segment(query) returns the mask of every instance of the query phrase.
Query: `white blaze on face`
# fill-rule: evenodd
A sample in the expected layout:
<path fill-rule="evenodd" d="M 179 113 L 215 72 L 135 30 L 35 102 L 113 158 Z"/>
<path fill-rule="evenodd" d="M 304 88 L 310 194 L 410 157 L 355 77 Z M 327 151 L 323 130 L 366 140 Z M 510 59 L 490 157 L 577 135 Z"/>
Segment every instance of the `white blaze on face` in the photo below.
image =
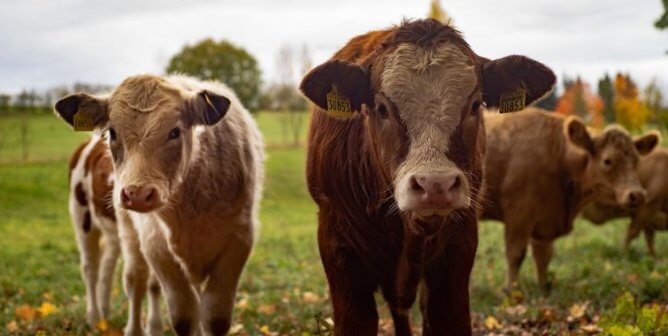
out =
<path fill-rule="evenodd" d="M 462 112 L 477 84 L 475 68 L 470 59 L 456 45 L 445 42 L 435 48 L 424 48 L 411 44 L 402 44 L 387 58 L 382 76 L 382 92 L 397 106 L 399 113 L 407 128 L 410 146 L 406 159 L 401 165 L 395 178 L 395 197 L 401 210 L 405 210 L 411 207 L 411 201 L 407 194 L 409 180 L 414 174 L 446 173 L 460 170 L 446 157 L 451 137 L 460 121 Z M 464 189 L 468 203 L 468 182 L 462 181 Z"/>

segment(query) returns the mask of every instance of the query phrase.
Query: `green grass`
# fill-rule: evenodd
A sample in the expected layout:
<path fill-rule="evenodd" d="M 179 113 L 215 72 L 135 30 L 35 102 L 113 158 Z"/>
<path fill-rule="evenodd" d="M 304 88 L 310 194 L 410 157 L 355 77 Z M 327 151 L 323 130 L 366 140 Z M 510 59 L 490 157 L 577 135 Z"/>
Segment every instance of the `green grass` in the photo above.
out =
<path fill-rule="evenodd" d="M 48 334 L 80 334 L 91 332 L 84 324 L 83 284 L 78 271 L 78 254 L 67 212 L 67 157 L 86 134 L 72 132 L 53 116 L 35 116 L 28 120 L 31 139 L 30 163 L 13 163 L 21 158 L 21 152 L 11 147 L 0 146 L 0 249 L 0 334 L 7 333 L 6 324 L 16 320 L 19 330 L 15 333 L 32 334 L 42 329 Z M 284 146 L 277 114 L 262 113 L 257 117 L 268 144 L 267 180 L 261 214 L 262 226 L 259 241 L 243 276 L 234 322 L 243 325 L 243 333 L 259 335 L 263 326 L 280 334 L 295 335 L 313 334 L 316 327 L 314 315 L 331 316 L 325 280 L 316 245 L 316 208 L 307 193 L 304 178 L 304 149 Z M 629 291 L 638 303 L 668 302 L 668 263 L 668 235 L 659 234 L 657 244 L 660 260 L 655 262 L 647 256 L 643 242 L 637 240 L 630 255 L 624 255 L 619 248 L 628 222 L 620 220 L 599 228 L 578 220 L 572 234 L 558 241 L 551 269 L 555 279 L 553 293 L 545 299 L 540 295 L 535 280 L 533 263 L 529 256 L 525 261 L 521 278 L 525 294 L 523 305 L 528 311 L 517 317 L 509 313 L 507 298 L 502 290 L 505 273 L 502 224 L 495 222 L 480 222 L 480 243 L 472 280 L 472 304 L 477 326 L 490 314 L 505 323 L 540 320 L 545 306 L 555 309 L 559 321 L 565 320 L 569 306 L 589 302 L 588 314 L 608 316 L 615 313 L 615 300 L 624 293 Z M 28 322 L 21 321 L 14 312 L 21 305 L 39 306 L 43 302 L 51 302 L 59 309 L 57 313 Z M 124 325 L 127 308 L 118 273 L 113 295 L 114 306 L 110 326 L 117 331 Z M 6 139 L 16 139 L 16 118 L 0 118 L 0 127 Z M 556 321 L 539 327 L 555 333 L 564 326 Z M 382 319 L 388 318 L 386 309 L 381 308 Z"/>

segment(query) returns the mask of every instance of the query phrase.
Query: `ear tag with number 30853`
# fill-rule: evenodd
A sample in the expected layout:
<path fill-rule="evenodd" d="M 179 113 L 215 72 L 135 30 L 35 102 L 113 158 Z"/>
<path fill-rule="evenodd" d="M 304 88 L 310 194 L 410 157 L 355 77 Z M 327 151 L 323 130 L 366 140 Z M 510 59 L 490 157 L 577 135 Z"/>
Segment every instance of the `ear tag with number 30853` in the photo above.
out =
<path fill-rule="evenodd" d="M 326 95 L 327 103 L 327 115 L 334 118 L 344 120 L 352 118 L 354 114 L 352 110 L 350 100 L 344 96 L 339 94 L 337 90 L 333 87 L 331 91 Z"/>
<path fill-rule="evenodd" d="M 514 112 L 519 111 L 525 108 L 526 104 L 526 91 L 523 87 L 515 91 L 502 93 L 500 97 L 499 104 L 499 112 L 502 113 Z"/>

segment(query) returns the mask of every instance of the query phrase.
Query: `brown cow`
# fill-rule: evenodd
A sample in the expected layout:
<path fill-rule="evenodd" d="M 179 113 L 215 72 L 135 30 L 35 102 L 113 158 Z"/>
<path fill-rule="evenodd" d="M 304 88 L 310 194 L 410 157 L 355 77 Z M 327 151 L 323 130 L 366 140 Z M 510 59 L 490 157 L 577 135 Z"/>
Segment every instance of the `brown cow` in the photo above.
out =
<path fill-rule="evenodd" d="M 640 181 L 647 193 L 645 203 L 636 208 L 626 209 L 613 205 L 594 203 L 586 207 L 582 212 L 582 216 L 596 224 L 602 224 L 610 219 L 624 217 L 632 217 L 624 243 L 624 249 L 628 250 L 630 243 L 643 231 L 646 240 L 648 251 L 652 257 L 656 257 L 654 242 L 655 230 L 668 230 L 668 149 L 658 147 L 640 159 L 638 167 L 638 173 Z M 660 134 L 652 132 L 656 143 L 660 142 Z"/>
<path fill-rule="evenodd" d="M 106 99 L 82 93 L 69 96 L 56 103 L 56 112 L 71 125 L 77 120 L 87 120 L 97 128 L 107 130 L 115 174 L 114 205 L 123 209 L 122 214 L 131 218 L 137 233 L 141 251 L 158 278 L 168 304 L 173 328 L 178 335 L 208 334 L 225 335 L 230 327 L 238 282 L 253 245 L 263 176 L 264 151 L 261 136 L 254 121 L 231 89 L 218 82 L 202 82 L 183 76 L 162 77 L 150 75 L 128 77 Z M 121 237 L 129 242 L 132 237 Z"/>
<path fill-rule="evenodd" d="M 403 23 L 390 29 L 371 32 L 354 38 L 328 61 L 309 72 L 301 82 L 301 90 L 315 105 L 309 133 L 307 168 L 307 182 L 312 197 L 319 207 L 318 243 L 329 286 L 334 312 L 335 335 L 376 335 L 379 322 L 373 293 L 379 288 L 390 306 L 397 335 L 410 335 L 409 310 L 415 300 L 418 284 L 422 283 L 421 306 L 425 335 L 443 334 L 464 335 L 471 334 L 468 283 L 477 245 L 476 199 L 481 182 L 484 150 L 484 128 L 479 110 L 481 105 L 498 106 L 500 94 L 525 88 L 527 103 L 537 100 L 552 88 L 555 78 L 550 69 L 524 56 L 512 56 L 492 61 L 477 56 L 454 28 L 431 19 Z"/>
<path fill-rule="evenodd" d="M 600 134 L 592 136 L 580 119 L 567 118 L 535 108 L 530 108 L 522 112 L 511 114 L 486 114 L 488 147 L 485 163 L 485 194 L 483 218 L 501 220 L 505 225 L 506 256 L 508 264 L 507 287 L 511 288 L 517 284 L 519 270 L 529 243 L 531 246 L 538 273 L 538 280 L 543 290 L 548 291 L 547 268 L 553 253 L 553 243 L 556 238 L 566 235 L 572 230 L 574 217 L 590 202 L 596 201 L 625 206 L 636 206 L 643 203 L 645 192 L 638 180 L 636 166 L 640 156 L 651 150 L 649 139 L 642 138 L 634 142 L 625 130 L 618 127 L 609 127 Z"/>
<path fill-rule="evenodd" d="M 149 303 L 148 334 L 153 335 L 162 334 L 162 322 L 159 309 L 159 286 L 153 278 L 149 278 L 149 270 L 139 251 L 139 246 L 126 237 L 137 236 L 131 223 L 121 214 L 117 212 L 112 203 L 112 194 L 114 179 L 111 155 L 107 144 L 98 134 L 81 144 L 71 157 L 69 168 L 70 190 L 69 209 L 79 249 L 81 270 L 86 292 L 87 322 L 94 327 L 100 320 L 109 318 L 110 298 L 114 273 L 120 249 L 127 260 L 124 265 L 124 287 L 129 299 L 129 318 L 125 329 L 126 335 L 141 335 L 141 303 L 148 285 L 152 288 Z"/>

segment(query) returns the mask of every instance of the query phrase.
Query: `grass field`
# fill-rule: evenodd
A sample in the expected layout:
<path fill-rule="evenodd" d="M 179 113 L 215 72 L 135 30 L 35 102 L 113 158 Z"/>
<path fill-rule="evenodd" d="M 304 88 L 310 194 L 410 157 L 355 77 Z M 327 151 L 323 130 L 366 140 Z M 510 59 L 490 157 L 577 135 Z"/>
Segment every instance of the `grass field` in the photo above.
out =
<path fill-rule="evenodd" d="M 72 132 L 52 115 L 32 116 L 27 122 L 29 138 L 28 162 L 19 163 L 23 155 L 20 146 L 20 120 L 15 117 L 0 118 L 0 334 L 117 334 L 124 324 L 127 308 L 119 277 L 113 291 L 113 315 L 105 332 L 85 327 L 83 287 L 78 268 L 78 255 L 67 211 L 67 157 L 86 134 Z M 613 335 L 657 335 L 668 325 L 668 318 L 658 322 L 651 319 L 668 301 L 668 235 L 659 234 L 657 243 L 659 260 L 655 261 L 647 256 L 643 242 L 637 240 L 628 256 L 621 252 L 620 243 L 628 222 L 621 220 L 597 228 L 584 221 L 578 221 L 572 234 L 558 241 L 551 268 L 554 278 L 554 289 L 549 297 L 541 297 L 536 286 L 532 261 L 527 257 L 522 272 L 523 296 L 515 294 L 509 297 L 502 290 L 505 271 L 503 252 L 502 226 L 495 222 L 480 222 L 480 242 L 471 287 L 473 308 L 477 332 L 483 335 L 494 329 L 511 330 L 544 331 L 548 334 L 586 333 L 591 326 L 598 325 Z M 268 144 L 267 181 L 261 214 L 262 228 L 259 241 L 243 277 L 235 315 L 236 334 L 265 335 L 317 335 L 316 315 L 326 319 L 331 316 L 325 281 L 316 246 L 316 209 L 306 191 L 304 177 L 304 149 L 284 146 L 277 114 L 260 113 L 258 121 Z M 386 309 L 381 307 L 383 331 L 390 327 Z"/>

